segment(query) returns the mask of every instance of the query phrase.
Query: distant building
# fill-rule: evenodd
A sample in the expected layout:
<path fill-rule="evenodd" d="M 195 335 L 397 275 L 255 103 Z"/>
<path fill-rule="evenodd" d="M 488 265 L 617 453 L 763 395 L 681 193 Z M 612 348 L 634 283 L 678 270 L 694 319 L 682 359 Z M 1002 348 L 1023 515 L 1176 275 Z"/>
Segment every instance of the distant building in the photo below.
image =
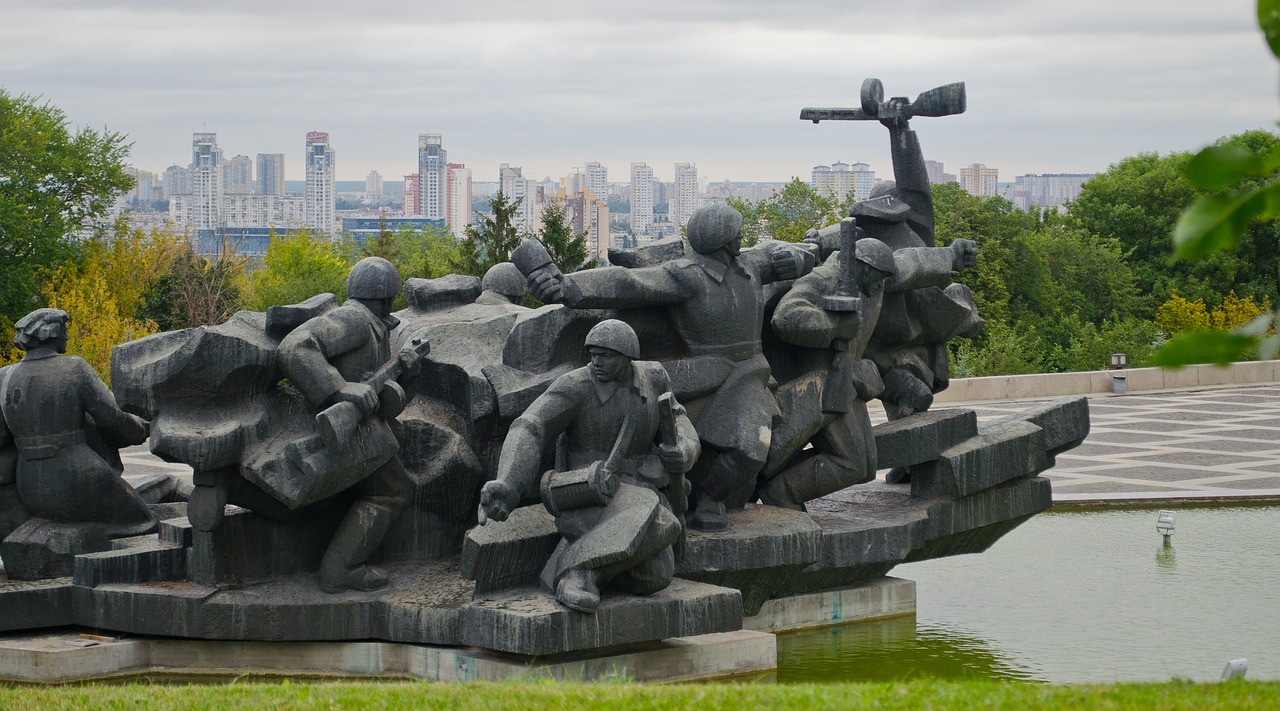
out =
<path fill-rule="evenodd" d="M 446 224 L 456 239 L 464 239 L 466 226 L 472 223 L 472 206 L 473 198 L 471 169 L 460 163 L 449 163 L 447 167 L 447 195 Z"/>
<path fill-rule="evenodd" d="M 1013 185 L 1006 196 L 1017 208 L 1028 211 L 1031 207 L 1058 207 L 1079 197 L 1083 183 L 1097 176 L 1095 174 L 1029 174 L 1016 177 Z"/>
<path fill-rule="evenodd" d="M 592 196 L 602 199 L 606 199 L 609 194 L 607 172 L 607 168 L 598 162 L 592 161 L 585 165 L 587 188 Z"/>
<path fill-rule="evenodd" d="M 172 165 L 164 171 L 162 182 L 162 188 L 166 196 L 181 195 L 190 195 L 192 191 L 191 170 L 177 165 Z"/>
<path fill-rule="evenodd" d="M 509 202 L 521 201 L 514 218 L 516 230 L 533 232 L 537 230 L 538 216 L 537 209 L 538 205 L 536 181 L 524 178 L 522 168 L 511 166 L 506 163 L 501 163 L 499 173 L 500 189 Z"/>
<path fill-rule="evenodd" d="M 651 231 L 654 220 L 654 206 L 655 190 L 653 170 L 645 162 L 632 162 L 631 167 L 631 195 L 630 208 L 631 228 L 636 235 L 646 234 Z"/>
<path fill-rule="evenodd" d="M 418 145 L 419 186 L 420 196 L 418 214 L 428 218 L 445 220 L 447 209 L 447 153 L 442 144 L 442 134 L 418 134 Z"/>
<path fill-rule="evenodd" d="M 403 215 L 408 216 L 421 215 L 421 206 L 420 175 L 417 173 L 404 175 L 404 200 Z"/>
<path fill-rule="evenodd" d="M 675 183 L 670 208 L 671 221 L 677 226 L 685 226 L 698 206 L 698 180 L 696 163 L 675 163 Z"/>
<path fill-rule="evenodd" d="M 222 150 L 217 146 L 216 133 L 194 133 L 192 141 L 191 188 L 192 197 L 188 222 L 194 230 L 212 230 L 221 226 L 222 178 L 221 174 Z"/>
<path fill-rule="evenodd" d="M 995 197 L 998 193 L 998 170 L 979 163 L 974 163 L 960 169 L 959 182 L 962 189 L 975 196 L 982 197 Z"/>
<path fill-rule="evenodd" d="M 285 187 L 285 155 L 280 153 L 266 154 L 259 153 L 256 157 L 257 171 L 257 194 L 282 196 L 286 194 Z"/>
<path fill-rule="evenodd" d="M 377 170 L 371 170 L 366 178 L 365 185 L 365 193 L 369 195 L 383 195 L 384 191 L 384 183 L 383 178 Z"/>
<path fill-rule="evenodd" d="M 925 165 L 928 179 L 931 184 L 941 184 L 957 182 L 957 178 L 954 174 L 946 173 L 942 162 L 926 160 Z"/>
<path fill-rule="evenodd" d="M 444 221 L 437 218 L 429 218 L 418 216 L 407 216 L 403 217 L 342 217 L 341 226 L 343 232 L 351 235 L 359 242 L 378 234 L 383 227 L 394 232 L 406 227 L 418 231 L 428 228 L 440 229 L 445 227 Z"/>
<path fill-rule="evenodd" d="M 227 194 L 250 194 L 254 193 L 253 166 L 253 160 L 244 155 L 237 155 L 223 162 L 222 167 L 222 184 L 223 192 Z"/>
<path fill-rule="evenodd" d="M 336 165 L 336 155 L 329 143 L 329 133 L 319 131 L 311 131 L 306 134 L 305 170 L 306 182 L 304 197 L 304 220 L 306 227 L 330 235 L 335 235 L 338 227 L 336 216 L 336 196 L 334 188 Z"/>

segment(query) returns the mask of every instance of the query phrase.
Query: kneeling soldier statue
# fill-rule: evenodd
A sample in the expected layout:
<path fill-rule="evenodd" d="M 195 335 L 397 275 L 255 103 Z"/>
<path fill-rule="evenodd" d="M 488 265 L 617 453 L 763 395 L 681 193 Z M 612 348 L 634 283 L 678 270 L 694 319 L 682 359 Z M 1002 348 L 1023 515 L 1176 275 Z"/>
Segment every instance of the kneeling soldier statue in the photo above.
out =
<path fill-rule="evenodd" d="M 602 585 L 641 596 L 667 588 L 674 575 L 675 555 L 673 544 L 683 543 L 686 488 L 684 476 L 701 453 L 697 433 L 682 407 L 671 394 L 669 377 L 660 363 L 638 360 L 639 340 L 629 325 L 617 320 L 607 320 L 593 327 L 585 340 L 592 364 L 559 377 L 514 423 L 501 451 L 497 479 L 486 484 L 481 493 L 480 520 L 502 521 L 538 484 L 538 468 L 544 450 L 559 439 L 557 470 L 543 474 L 540 486 L 543 504 L 556 517 L 556 525 L 563 538 L 542 572 L 541 584 L 568 608 L 591 614 L 598 607 Z"/>

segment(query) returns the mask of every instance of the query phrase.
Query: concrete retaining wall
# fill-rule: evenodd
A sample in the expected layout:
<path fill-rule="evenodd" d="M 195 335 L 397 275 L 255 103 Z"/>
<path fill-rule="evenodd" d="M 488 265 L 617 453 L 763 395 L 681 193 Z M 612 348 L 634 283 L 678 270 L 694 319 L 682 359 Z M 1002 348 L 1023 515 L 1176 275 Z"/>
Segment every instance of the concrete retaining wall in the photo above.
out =
<path fill-rule="evenodd" d="M 1065 373 L 979 377 L 952 380 L 949 388 L 935 396 L 935 402 L 940 403 L 1051 397 L 1112 392 L 1113 376 L 1124 375 L 1128 393 L 1155 390 L 1258 383 L 1280 381 L 1280 360 L 1235 363 L 1228 366 L 1196 365 L 1178 369 L 1142 368 Z"/>

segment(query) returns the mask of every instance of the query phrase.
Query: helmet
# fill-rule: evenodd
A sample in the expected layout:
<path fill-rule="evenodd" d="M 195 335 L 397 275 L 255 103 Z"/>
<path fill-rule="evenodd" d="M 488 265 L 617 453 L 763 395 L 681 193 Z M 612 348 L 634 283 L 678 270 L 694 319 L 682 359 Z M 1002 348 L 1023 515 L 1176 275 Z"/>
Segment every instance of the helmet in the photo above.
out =
<path fill-rule="evenodd" d="M 687 234 L 690 245 L 695 252 L 702 254 L 712 253 L 724 247 L 740 237 L 741 232 L 742 214 L 723 203 L 716 203 L 695 211 L 687 224 Z"/>
<path fill-rule="evenodd" d="M 485 274 L 482 280 L 482 289 L 495 292 L 509 298 L 518 298 L 523 297 L 526 291 L 526 280 L 515 264 L 508 262 L 501 262 L 491 267 Z"/>
<path fill-rule="evenodd" d="M 639 345 L 638 338 L 632 327 L 622 321 L 615 319 L 608 319 L 597 324 L 589 332 L 585 341 L 585 346 L 589 347 L 593 346 L 605 348 L 615 351 L 634 360 L 639 358 Z"/>
<path fill-rule="evenodd" d="M 889 222 L 901 222 L 910 210 L 909 206 L 901 200 L 897 193 L 895 181 L 887 180 L 876 184 L 869 193 L 868 198 L 855 203 L 850 209 L 850 216 L 877 219 Z"/>
<path fill-rule="evenodd" d="M 347 298 L 353 298 L 374 300 L 393 299 L 399 294 L 402 284 L 399 272 L 392 263 L 382 257 L 366 257 L 355 264 L 349 272 L 347 279 Z"/>
<path fill-rule="evenodd" d="M 896 269 L 892 251 L 884 242 L 873 238 L 865 238 L 857 240 L 855 252 L 856 259 L 887 275 L 895 274 Z"/>

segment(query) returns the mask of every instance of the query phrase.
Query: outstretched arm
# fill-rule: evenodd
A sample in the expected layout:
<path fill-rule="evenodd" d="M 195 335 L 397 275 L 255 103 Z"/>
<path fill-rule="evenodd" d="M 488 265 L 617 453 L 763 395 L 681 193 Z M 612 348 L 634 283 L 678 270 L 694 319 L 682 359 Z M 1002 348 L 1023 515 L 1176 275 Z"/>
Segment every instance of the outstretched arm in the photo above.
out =
<path fill-rule="evenodd" d="M 935 243 L 934 232 L 935 223 L 932 194 L 921 148 L 915 131 L 910 129 L 905 114 L 883 118 L 881 122 L 889 129 L 894 176 L 899 197 L 912 209 L 907 216 L 907 222 L 926 244 L 931 246 Z"/>

